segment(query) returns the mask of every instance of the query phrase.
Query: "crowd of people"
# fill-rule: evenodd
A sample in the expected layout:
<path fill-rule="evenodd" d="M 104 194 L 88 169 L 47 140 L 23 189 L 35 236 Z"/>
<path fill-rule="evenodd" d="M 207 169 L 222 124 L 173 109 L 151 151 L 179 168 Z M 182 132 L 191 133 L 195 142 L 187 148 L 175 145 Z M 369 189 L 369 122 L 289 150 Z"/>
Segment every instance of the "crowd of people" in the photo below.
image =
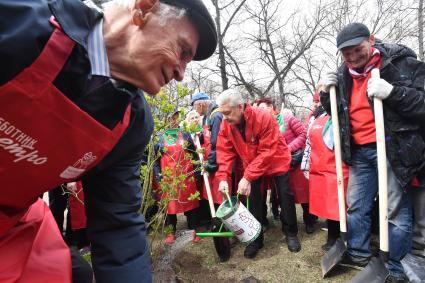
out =
<path fill-rule="evenodd" d="M 377 207 L 378 177 L 375 123 L 372 98 L 376 97 L 384 101 L 385 129 L 387 149 L 387 167 L 389 236 L 388 271 L 386 282 L 408 282 L 401 261 L 407 253 L 424 254 L 424 237 L 423 215 L 418 210 L 422 206 L 416 201 L 412 207 L 413 196 L 421 191 L 420 186 L 425 164 L 424 145 L 421 129 L 421 121 L 424 103 L 425 64 L 417 60 L 412 51 L 404 46 L 377 42 L 366 26 L 360 23 L 352 23 L 342 29 L 337 38 L 337 46 L 344 60 L 338 72 L 328 72 L 322 77 L 314 95 L 312 110 L 302 124 L 288 109 L 277 110 L 272 99 L 267 97 L 251 101 L 244 99 L 241 91 L 234 89 L 225 90 L 213 101 L 204 92 L 193 95 L 192 106 L 204 118 L 202 135 L 208 137 L 206 146 L 212 150 L 206 157 L 205 169 L 209 172 L 215 200 L 217 193 L 238 193 L 249 196 L 253 216 L 261 222 L 264 227 L 268 225 L 267 214 L 267 190 L 270 189 L 271 210 L 276 219 L 280 218 L 288 249 L 292 252 L 297 252 L 302 248 L 297 236 L 298 231 L 295 204 L 301 202 L 306 233 L 313 233 L 318 216 L 327 220 L 328 238 L 322 247 L 326 252 L 335 244 L 340 235 L 336 166 L 329 94 L 330 86 L 336 86 L 338 95 L 338 118 L 341 129 L 341 135 L 345 200 L 347 204 L 347 250 L 339 264 L 357 269 L 363 269 L 373 256 L 370 246 L 373 216 Z M 244 257 L 254 258 L 263 246 L 263 229 L 257 239 L 245 247 Z M 381 79 L 371 78 L 372 68 L 380 69 Z M 412 243 L 412 230 L 415 236 Z"/>
<path fill-rule="evenodd" d="M 91 8 L 79 1 L 7 0 L 0 3 L 0 60 L 5 66 L 0 72 L 0 180 L 3 189 L 0 198 L 0 282 L 92 282 L 93 272 L 97 282 L 152 282 L 150 256 L 144 217 L 140 213 L 140 166 L 153 130 L 153 118 L 143 93 L 154 95 L 172 79 L 182 81 L 188 62 L 210 58 L 216 49 L 217 33 L 212 17 L 201 0 L 114 0 L 105 5 L 102 12 Z M 176 182 L 175 177 L 184 175 L 175 192 L 164 193 L 157 187 L 157 197 L 168 197 L 166 244 L 173 245 L 178 213 L 186 214 L 189 229 L 197 230 L 204 218 L 209 194 L 199 172 L 207 175 L 213 204 L 217 209 L 227 194 L 245 196 L 250 202 L 249 211 L 263 226 L 256 239 L 245 247 L 244 257 L 254 259 L 264 245 L 269 198 L 273 217 L 280 222 L 288 250 L 296 254 L 303 248 L 298 236 L 296 204 L 301 203 L 306 233 L 313 234 L 318 217 L 326 219 L 328 234 L 322 248 L 326 251 L 332 248 L 340 237 L 335 147 L 331 115 L 337 116 L 340 130 L 347 222 L 347 250 L 339 264 L 359 269 L 366 267 L 373 256 L 370 246 L 373 210 L 378 196 L 377 142 L 372 99 L 383 100 L 387 169 L 389 238 L 386 282 L 409 282 L 401 261 L 409 253 L 425 258 L 425 192 L 425 133 L 422 126 L 425 112 L 425 63 L 417 60 L 414 52 L 406 46 L 380 42 L 362 23 L 349 23 L 337 34 L 336 44 L 343 61 L 337 71 L 330 71 L 322 75 L 315 91 L 311 113 L 302 122 L 287 108 L 280 109 L 269 96 L 249 102 L 238 88 L 223 90 L 215 99 L 202 92 L 193 95 L 186 122 L 196 124 L 197 133 L 186 132 L 180 124 L 180 111 L 173 114 L 156 147 L 161 156 L 156 167 L 155 182 Z M 91 250 L 92 267 L 82 260 L 81 253 L 65 245 L 64 234 L 68 245 Z M 330 90 L 336 87 L 338 113 L 331 113 Z M 63 211 L 66 206 L 71 211 L 68 228 L 63 231 Z M 52 188 L 50 194 L 50 210 L 38 196 Z M 372 79 L 371 70 L 378 68 L 382 77 Z M 65 186 L 72 196 L 68 201 L 61 186 Z M 199 159 L 201 153 L 204 163 L 197 165 L 191 161 Z M 194 234 L 193 241 L 200 242 L 200 238 Z M 203 151 L 196 147 L 199 140 Z"/>

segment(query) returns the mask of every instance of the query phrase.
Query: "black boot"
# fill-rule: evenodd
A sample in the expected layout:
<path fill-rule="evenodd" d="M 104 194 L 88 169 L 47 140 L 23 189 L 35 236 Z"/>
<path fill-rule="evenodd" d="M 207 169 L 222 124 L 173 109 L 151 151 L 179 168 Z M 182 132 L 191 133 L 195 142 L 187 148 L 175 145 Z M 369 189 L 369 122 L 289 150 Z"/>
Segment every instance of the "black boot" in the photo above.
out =
<path fill-rule="evenodd" d="M 326 251 L 330 251 L 329 250 L 335 243 L 337 239 L 335 238 L 328 238 L 326 243 L 325 244 L 321 246 L 322 250 Z"/>
<path fill-rule="evenodd" d="M 300 251 L 301 250 L 301 246 L 297 236 L 291 236 L 287 235 L 286 238 L 287 245 L 289 250 L 290 251 L 295 253 Z"/>
<path fill-rule="evenodd" d="M 305 226 L 305 230 L 307 234 L 313 234 L 315 231 L 315 225 L 313 224 L 306 224 Z"/>
<path fill-rule="evenodd" d="M 256 240 L 248 245 L 245 249 L 244 253 L 244 257 L 247 258 L 251 259 L 255 258 L 259 250 L 264 247 L 263 242 L 263 234 L 261 234 Z"/>

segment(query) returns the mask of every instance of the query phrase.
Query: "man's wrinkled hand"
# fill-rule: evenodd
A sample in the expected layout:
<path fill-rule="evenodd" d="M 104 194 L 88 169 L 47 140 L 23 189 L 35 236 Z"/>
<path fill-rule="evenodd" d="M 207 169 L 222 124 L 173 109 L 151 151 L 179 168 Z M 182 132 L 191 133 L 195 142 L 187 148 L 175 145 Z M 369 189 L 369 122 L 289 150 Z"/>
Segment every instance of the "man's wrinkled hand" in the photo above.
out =
<path fill-rule="evenodd" d="M 227 181 L 220 181 L 218 190 L 220 190 L 218 191 L 224 194 L 229 193 L 229 189 Z"/>
<path fill-rule="evenodd" d="M 381 78 L 370 78 L 368 82 L 367 93 L 370 98 L 376 97 L 382 100 L 386 99 L 389 95 L 393 89 L 393 85 L 392 85 L 383 79 Z"/>
<path fill-rule="evenodd" d="M 251 182 L 244 178 L 242 178 L 239 183 L 238 186 L 238 193 L 249 196 L 251 191 Z"/>

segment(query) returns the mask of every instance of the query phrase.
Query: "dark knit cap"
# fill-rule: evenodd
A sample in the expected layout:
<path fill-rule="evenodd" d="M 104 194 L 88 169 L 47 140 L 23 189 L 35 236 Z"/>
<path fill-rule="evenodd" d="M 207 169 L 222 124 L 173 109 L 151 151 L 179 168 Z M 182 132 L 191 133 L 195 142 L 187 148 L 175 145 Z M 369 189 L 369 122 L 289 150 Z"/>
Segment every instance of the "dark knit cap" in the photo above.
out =
<path fill-rule="evenodd" d="M 214 52 L 216 48 L 217 44 L 217 34 L 215 24 L 211 16 L 206 7 L 201 0 L 160 0 L 160 2 L 186 10 L 188 18 L 194 25 L 198 31 L 200 38 L 197 50 L 193 60 L 197 61 L 204 60 L 211 56 Z"/>
<path fill-rule="evenodd" d="M 370 32 L 369 30 L 364 24 L 360 23 L 351 23 L 347 25 L 338 33 L 337 38 L 337 46 L 338 50 L 341 50 L 342 48 L 359 45 L 361 43 L 366 39 L 370 38 Z"/>

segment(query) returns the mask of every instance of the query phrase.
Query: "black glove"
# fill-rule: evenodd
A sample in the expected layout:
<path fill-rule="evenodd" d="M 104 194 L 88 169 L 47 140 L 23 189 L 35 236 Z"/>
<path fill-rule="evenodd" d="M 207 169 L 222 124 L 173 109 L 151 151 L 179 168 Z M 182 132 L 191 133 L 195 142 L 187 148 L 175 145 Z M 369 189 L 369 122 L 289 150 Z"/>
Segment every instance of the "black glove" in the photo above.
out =
<path fill-rule="evenodd" d="M 297 164 L 301 163 L 303 156 L 304 151 L 301 149 L 296 151 L 291 154 L 291 168 L 294 168 Z"/>
<path fill-rule="evenodd" d="M 217 171 L 218 169 L 218 164 L 214 163 L 206 163 L 204 166 L 205 171 L 210 172 L 208 173 L 213 173 Z"/>

